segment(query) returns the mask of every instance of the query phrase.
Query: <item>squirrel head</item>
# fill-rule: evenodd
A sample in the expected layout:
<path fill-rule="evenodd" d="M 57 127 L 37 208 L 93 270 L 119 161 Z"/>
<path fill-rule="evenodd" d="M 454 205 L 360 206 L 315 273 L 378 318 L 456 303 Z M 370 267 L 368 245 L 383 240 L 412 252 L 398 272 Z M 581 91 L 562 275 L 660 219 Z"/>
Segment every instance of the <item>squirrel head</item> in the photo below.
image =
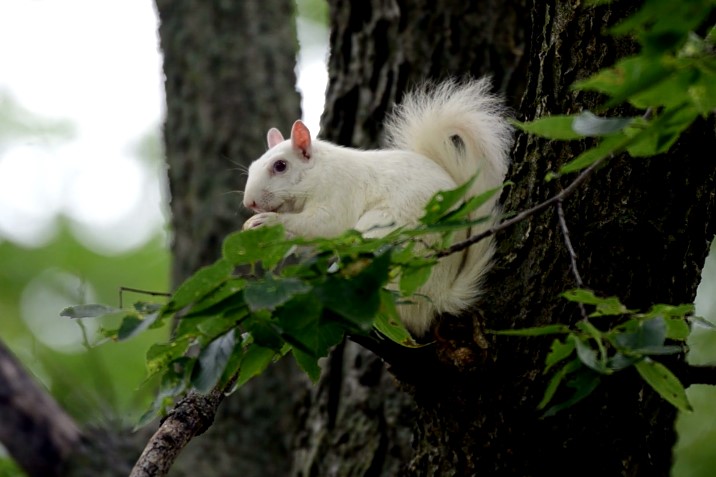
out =
<path fill-rule="evenodd" d="M 302 121 L 298 120 L 292 126 L 290 139 L 286 141 L 278 129 L 274 128 L 270 129 L 267 134 L 268 151 L 250 165 L 244 195 L 243 203 L 245 207 L 256 212 L 298 212 L 307 196 L 307 191 L 303 191 L 302 182 L 306 173 L 314 164 L 311 138 L 309 130 Z"/>

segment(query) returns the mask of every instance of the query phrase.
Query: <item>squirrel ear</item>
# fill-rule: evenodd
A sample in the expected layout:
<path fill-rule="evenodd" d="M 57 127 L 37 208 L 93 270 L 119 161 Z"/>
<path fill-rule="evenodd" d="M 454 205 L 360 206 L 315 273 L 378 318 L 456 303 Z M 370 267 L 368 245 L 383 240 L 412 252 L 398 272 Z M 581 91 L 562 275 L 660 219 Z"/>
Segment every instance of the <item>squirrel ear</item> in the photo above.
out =
<path fill-rule="evenodd" d="M 267 142 L 269 149 L 284 141 L 284 138 L 279 130 L 275 128 L 271 128 L 267 134 Z"/>
<path fill-rule="evenodd" d="M 310 159 L 311 155 L 311 139 L 310 132 L 303 122 L 298 120 L 293 123 L 291 134 L 291 142 L 294 149 L 305 159 Z"/>

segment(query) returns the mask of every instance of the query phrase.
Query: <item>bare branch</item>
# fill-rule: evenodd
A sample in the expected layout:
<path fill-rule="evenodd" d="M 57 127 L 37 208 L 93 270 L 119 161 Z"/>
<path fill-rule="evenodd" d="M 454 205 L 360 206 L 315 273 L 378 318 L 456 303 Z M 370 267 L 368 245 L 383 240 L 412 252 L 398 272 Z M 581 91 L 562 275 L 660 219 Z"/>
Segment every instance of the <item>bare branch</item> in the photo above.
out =
<path fill-rule="evenodd" d="M 28 374 L 6 346 L 0 340 L 0 440 L 13 458 L 30 476 L 45 476 L 49 477 L 61 475 L 62 468 L 68 456 L 74 452 L 81 440 L 81 431 L 72 419 L 42 387 Z"/>
<path fill-rule="evenodd" d="M 217 388 L 207 394 L 201 394 L 197 392 L 191 392 L 179 402 L 164 420 L 159 428 L 150 439 L 131 472 L 130 477 L 156 477 L 166 475 L 182 449 L 189 443 L 191 439 L 205 432 L 212 424 L 219 405 L 225 397 L 224 389 L 229 389 L 233 384 L 233 380 L 224 388 Z"/>

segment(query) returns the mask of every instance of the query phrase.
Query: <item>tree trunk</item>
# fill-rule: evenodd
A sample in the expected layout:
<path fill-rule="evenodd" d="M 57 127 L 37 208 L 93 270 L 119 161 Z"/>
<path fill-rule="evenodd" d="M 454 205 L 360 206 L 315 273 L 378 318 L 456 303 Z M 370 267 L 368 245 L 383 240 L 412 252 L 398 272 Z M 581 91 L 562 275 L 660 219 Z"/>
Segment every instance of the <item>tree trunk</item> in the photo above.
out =
<path fill-rule="evenodd" d="M 336 350 L 304 421 L 305 432 L 297 444 L 300 465 L 294 466 L 294 475 L 395 475 L 398 467 L 404 475 L 559 475 L 576 472 L 582 475 L 669 475 L 675 410 L 642 384 L 635 372 L 610 377 L 588 400 L 552 418 L 542 419 L 536 408 L 547 381 L 540 371 L 551 339 L 489 337 L 486 350 L 476 345 L 471 336 L 482 329 L 503 329 L 556 323 L 572 323 L 580 318 L 578 308 L 558 296 L 576 284 L 556 211 L 552 208 L 500 234 L 497 264 L 489 276 L 486 296 L 471 315 L 479 329 L 470 329 L 471 316 L 445 318 L 439 323 L 440 337 L 427 361 L 417 360 L 425 369 L 402 381 L 413 399 L 401 395 L 372 354 L 349 345 Z M 595 107 L 595 96 L 570 91 L 569 85 L 633 50 L 633 44 L 604 36 L 604 32 L 626 14 L 618 5 L 590 9 L 563 2 L 365 1 L 330 0 L 332 26 L 328 100 L 321 130 L 326 138 L 346 145 L 369 147 L 379 145 L 382 119 L 406 87 L 425 78 L 489 74 L 521 120 Z M 653 303 L 692 303 L 713 229 L 715 167 L 712 161 L 704 161 L 701 152 L 716 147 L 713 125 L 700 122 L 667 154 L 649 160 L 615 157 L 563 204 L 584 285 L 605 296 L 616 295 L 632 308 L 642 309 Z M 521 211 L 556 194 L 571 178 L 546 183 L 544 176 L 578 154 L 586 145 L 554 143 L 518 134 L 509 178 L 516 183 L 504 195 L 505 211 Z M 371 416 L 371 424 L 356 426 L 356 416 Z"/>
<path fill-rule="evenodd" d="M 171 195 L 173 242 L 173 285 L 177 285 L 200 267 L 210 263 L 220 256 L 222 239 L 229 233 L 239 229 L 248 215 L 241 205 L 245 176 L 243 170 L 266 150 L 265 133 L 272 125 L 286 130 L 300 114 L 299 96 L 295 89 L 295 64 L 297 49 L 293 0 L 245 0 L 238 2 L 191 0 L 157 0 L 166 81 L 167 115 L 164 131 Z M 192 442 L 180 456 L 170 475 L 191 475 L 284 475 L 290 461 L 288 446 L 292 428 L 294 399 L 298 399 L 305 388 L 303 379 L 289 360 L 284 360 L 225 400 L 210 431 Z"/>

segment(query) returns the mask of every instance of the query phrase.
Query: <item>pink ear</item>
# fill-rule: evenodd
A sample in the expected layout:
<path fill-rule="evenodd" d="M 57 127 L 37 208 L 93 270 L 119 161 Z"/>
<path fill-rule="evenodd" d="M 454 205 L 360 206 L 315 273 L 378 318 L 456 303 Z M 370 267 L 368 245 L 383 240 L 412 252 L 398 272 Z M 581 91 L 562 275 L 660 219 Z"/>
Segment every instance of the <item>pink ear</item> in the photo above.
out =
<path fill-rule="evenodd" d="M 284 141 L 284 139 L 280 131 L 275 128 L 271 128 L 267 134 L 267 142 L 269 149 Z"/>
<path fill-rule="evenodd" d="M 293 123 L 291 134 L 291 140 L 293 148 L 306 159 L 310 159 L 311 155 L 311 139 L 310 132 L 303 122 L 298 120 Z"/>

